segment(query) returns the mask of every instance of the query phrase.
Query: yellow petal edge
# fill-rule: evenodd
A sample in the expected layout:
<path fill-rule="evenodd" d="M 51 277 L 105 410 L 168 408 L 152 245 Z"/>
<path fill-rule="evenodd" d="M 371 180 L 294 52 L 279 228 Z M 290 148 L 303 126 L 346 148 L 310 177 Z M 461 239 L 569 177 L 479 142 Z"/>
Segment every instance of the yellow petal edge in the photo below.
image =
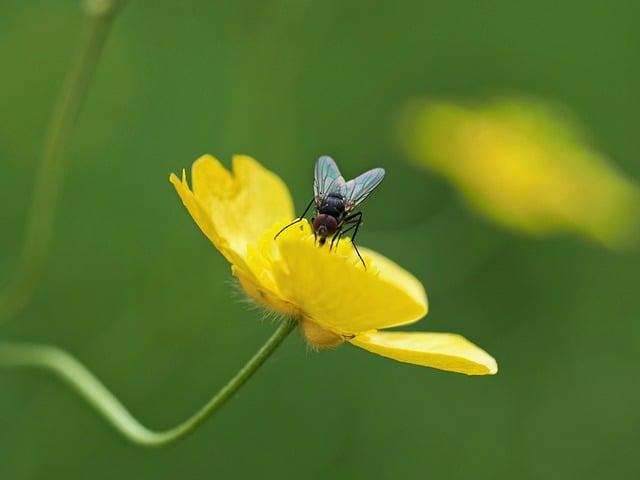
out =
<path fill-rule="evenodd" d="M 363 267 L 350 240 L 344 239 L 331 252 L 328 245 L 321 247 L 315 243 L 311 229 L 306 221 L 302 221 L 299 226 L 290 229 L 277 239 L 277 255 L 272 264 L 272 272 L 276 283 L 283 297 L 300 308 L 301 314 L 307 319 L 332 332 L 349 337 L 375 329 L 386 328 L 413 323 L 427 314 L 427 297 L 421 283 L 408 272 L 381 255 L 364 248 L 360 249 L 367 267 Z"/>
<path fill-rule="evenodd" d="M 487 353 L 460 335 L 447 333 L 407 332 L 379 332 L 375 331 L 357 336 L 349 341 L 354 345 L 376 354 L 403 362 L 454 372 L 470 375 L 491 375 L 497 373 L 498 369 L 495 359 Z"/>
<path fill-rule="evenodd" d="M 172 173 L 170 180 L 190 214 L 203 232 L 231 263 L 241 265 L 245 262 L 238 262 L 238 257 L 245 258 L 247 254 L 247 246 L 256 243 L 264 231 L 277 222 L 289 221 L 293 216 L 293 204 L 287 187 L 277 175 L 261 166 L 256 160 L 244 155 L 235 155 L 232 160 L 232 172 L 226 169 L 217 159 L 210 155 L 203 155 L 194 162 L 192 168 L 192 189 L 189 188 L 184 170 L 180 180 Z"/>

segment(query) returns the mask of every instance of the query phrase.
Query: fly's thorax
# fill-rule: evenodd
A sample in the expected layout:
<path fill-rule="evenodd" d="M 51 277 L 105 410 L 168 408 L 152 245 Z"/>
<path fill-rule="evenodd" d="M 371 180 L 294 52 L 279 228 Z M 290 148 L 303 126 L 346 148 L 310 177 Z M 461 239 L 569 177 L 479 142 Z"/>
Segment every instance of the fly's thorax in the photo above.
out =
<path fill-rule="evenodd" d="M 337 218 L 341 218 L 344 215 L 346 207 L 345 200 L 343 196 L 338 194 L 330 194 L 323 198 L 318 208 L 319 213 L 328 214 L 333 216 Z"/>
<path fill-rule="evenodd" d="M 328 236 L 332 236 L 338 229 L 338 220 L 333 216 L 329 214 L 322 213 L 318 213 L 313 219 L 313 228 L 315 233 L 319 236 L 323 238 Z"/>

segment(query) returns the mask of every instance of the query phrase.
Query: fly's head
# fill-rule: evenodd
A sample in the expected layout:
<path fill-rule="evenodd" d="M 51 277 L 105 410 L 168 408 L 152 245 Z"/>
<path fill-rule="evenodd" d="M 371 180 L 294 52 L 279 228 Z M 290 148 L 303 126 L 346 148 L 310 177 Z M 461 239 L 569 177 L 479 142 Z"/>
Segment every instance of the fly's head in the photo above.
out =
<path fill-rule="evenodd" d="M 327 214 L 322 213 L 318 213 L 313 219 L 312 223 L 314 231 L 319 237 L 324 238 L 334 235 L 338 229 L 338 221 L 334 216 Z"/>

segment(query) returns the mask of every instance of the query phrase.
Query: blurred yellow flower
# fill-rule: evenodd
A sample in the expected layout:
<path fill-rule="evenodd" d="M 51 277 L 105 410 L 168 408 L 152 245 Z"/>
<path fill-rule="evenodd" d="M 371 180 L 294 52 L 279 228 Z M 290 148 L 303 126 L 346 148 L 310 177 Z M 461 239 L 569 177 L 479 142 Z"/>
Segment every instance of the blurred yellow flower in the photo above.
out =
<path fill-rule="evenodd" d="M 427 299 L 423 286 L 416 278 L 386 258 L 368 249 L 360 248 L 368 269 L 363 268 L 349 241 L 344 239 L 332 252 L 315 244 L 312 232 L 307 222 L 286 230 L 276 241 L 274 234 L 294 218 L 293 204 L 288 189 L 281 179 L 248 156 L 233 156 L 233 173 L 227 170 L 213 156 L 205 155 L 194 162 L 192 169 L 192 190 L 188 185 L 184 169 L 181 180 L 172 173 L 170 179 L 188 211 L 203 232 L 230 263 L 233 273 L 248 296 L 267 309 L 297 319 L 308 343 L 318 348 L 334 346 L 346 341 L 371 352 L 400 361 L 472 375 L 493 374 L 497 371 L 496 362 L 491 356 L 459 335 L 440 333 L 379 332 L 378 330 L 413 323 L 427 314 Z"/>
<path fill-rule="evenodd" d="M 399 125 L 400 138 L 411 157 L 420 165 L 441 174 L 453 183 L 471 206 L 500 224 L 529 234 L 542 235 L 563 232 L 574 232 L 611 247 L 625 246 L 636 239 L 640 197 L 638 188 L 613 167 L 604 156 L 590 148 L 573 123 L 558 110 L 538 102 L 518 100 L 500 100 L 482 106 L 470 107 L 442 102 L 414 101 L 406 109 Z"/>

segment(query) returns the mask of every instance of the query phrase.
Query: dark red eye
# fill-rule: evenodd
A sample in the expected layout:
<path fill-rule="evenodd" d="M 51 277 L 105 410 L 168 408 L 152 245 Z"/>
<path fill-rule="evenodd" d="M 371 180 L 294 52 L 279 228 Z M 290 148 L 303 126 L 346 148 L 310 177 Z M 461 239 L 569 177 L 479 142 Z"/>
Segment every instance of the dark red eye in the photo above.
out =
<path fill-rule="evenodd" d="M 337 231 L 338 225 L 336 218 L 330 215 L 326 214 L 318 214 L 313 220 L 313 227 L 315 232 L 322 237 L 333 235 Z"/>
<path fill-rule="evenodd" d="M 313 229 L 317 232 L 319 228 L 322 223 L 319 217 L 324 216 L 322 215 L 317 215 L 313 217 L 312 222 Z"/>

